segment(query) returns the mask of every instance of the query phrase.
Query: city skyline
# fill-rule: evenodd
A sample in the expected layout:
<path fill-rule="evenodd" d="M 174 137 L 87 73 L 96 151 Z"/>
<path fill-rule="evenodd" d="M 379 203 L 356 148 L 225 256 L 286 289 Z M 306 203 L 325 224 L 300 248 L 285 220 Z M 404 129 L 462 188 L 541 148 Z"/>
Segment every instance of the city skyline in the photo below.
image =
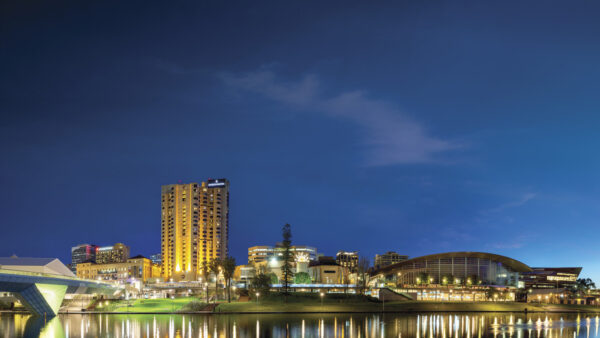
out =
<path fill-rule="evenodd" d="M 410 2 L 381 7 L 370 4 L 253 4 L 182 4 L 180 9 L 161 4 L 112 3 L 107 5 L 89 3 L 67 6 L 13 4 L 0 12 L 2 47 L 0 70 L 1 155 L 0 175 L 3 185 L 0 256 L 53 257 L 70 262 L 70 248 L 82 243 L 97 244 L 124 243 L 131 247 L 131 256 L 161 253 L 161 221 L 159 192 L 162 186 L 225 177 L 231 182 L 229 249 L 239 264 L 246 260 L 248 247 L 280 242 L 282 225 L 292 225 L 292 243 L 312 246 L 332 257 L 339 251 L 356 251 L 368 258 L 391 251 L 412 257 L 455 251 L 487 252 L 512 257 L 533 266 L 583 266 L 581 276 L 599 280 L 600 159 L 594 153 L 600 144 L 597 64 L 600 4 L 595 4 L 489 3 L 429 6 Z"/>

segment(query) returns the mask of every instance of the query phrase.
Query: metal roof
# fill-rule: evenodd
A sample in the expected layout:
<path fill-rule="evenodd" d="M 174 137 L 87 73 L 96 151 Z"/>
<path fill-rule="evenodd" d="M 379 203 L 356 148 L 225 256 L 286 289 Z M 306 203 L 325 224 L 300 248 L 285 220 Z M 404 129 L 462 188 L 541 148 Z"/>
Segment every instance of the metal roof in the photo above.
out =
<path fill-rule="evenodd" d="M 58 258 L 44 258 L 22 257 L 16 257 L 0 257 L 0 265 L 9 266 L 13 265 L 24 266 L 44 266 L 48 264 L 57 259 Z"/>

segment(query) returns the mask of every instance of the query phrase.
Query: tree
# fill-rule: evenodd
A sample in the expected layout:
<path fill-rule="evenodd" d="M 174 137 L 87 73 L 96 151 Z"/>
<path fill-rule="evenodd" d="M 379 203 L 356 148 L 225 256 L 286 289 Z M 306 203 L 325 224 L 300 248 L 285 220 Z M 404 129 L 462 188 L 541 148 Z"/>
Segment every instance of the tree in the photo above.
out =
<path fill-rule="evenodd" d="M 367 287 L 368 279 L 368 271 L 370 267 L 370 263 L 368 259 L 363 256 L 359 259 L 357 267 L 358 284 L 359 290 L 362 293 L 364 293 Z"/>
<path fill-rule="evenodd" d="M 269 273 L 265 275 L 269 276 L 268 277 L 271 284 L 276 284 L 280 281 L 279 280 L 276 274 L 272 272 Z"/>
<path fill-rule="evenodd" d="M 295 274 L 294 281 L 297 284 L 309 284 L 312 282 L 309 274 L 305 272 L 299 272 Z"/>
<path fill-rule="evenodd" d="M 422 272 L 421 272 L 416 279 L 416 283 L 418 284 L 422 284 L 426 285 L 432 282 L 432 278 L 429 274 Z"/>
<path fill-rule="evenodd" d="M 223 260 L 221 264 L 227 290 L 227 296 L 228 302 L 231 302 L 231 294 L 230 290 L 231 286 L 231 280 L 235 271 L 236 264 L 235 263 L 235 258 L 228 256 L 227 258 Z"/>
<path fill-rule="evenodd" d="M 260 273 L 253 277 L 250 283 L 251 297 L 256 297 L 256 292 L 264 296 L 268 295 L 270 291 L 271 286 L 270 277 L 264 273 Z"/>
<path fill-rule="evenodd" d="M 282 238 L 283 236 L 282 246 L 283 250 L 282 255 L 282 261 L 283 263 L 281 268 L 282 276 L 282 289 L 287 301 L 287 296 L 289 292 L 289 284 L 293 281 L 293 277 L 294 273 L 292 269 L 292 263 L 294 258 L 291 249 L 291 237 L 292 239 L 291 227 L 289 224 L 285 224 L 282 230 Z"/>
<path fill-rule="evenodd" d="M 209 267 L 210 271 L 215 274 L 215 304 L 218 298 L 218 276 L 220 271 L 221 265 L 221 260 L 220 260 L 216 258 L 210 262 Z"/>
<path fill-rule="evenodd" d="M 596 288 L 596 286 L 592 279 L 588 278 L 579 278 L 571 289 L 571 292 L 573 292 L 575 296 L 579 296 L 578 295 L 583 293 L 584 294 L 588 293 L 590 289 Z"/>
<path fill-rule="evenodd" d="M 202 275 L 204 280 L 206 284 L 206 303 L 210 302 L 209 301 L 209 298 L 208 293 L 209 295 L 208 288 L 209 277 L 210 267 L 210 263 L 207 261 L 203 261 L 201 267 Z"/>
<path fill-rule="evenodd" d="M 447 274 L 442 277 L 442 284 L 445 285 L 450 285 L 455 283 L 455 277 L 451 274 Z"/>

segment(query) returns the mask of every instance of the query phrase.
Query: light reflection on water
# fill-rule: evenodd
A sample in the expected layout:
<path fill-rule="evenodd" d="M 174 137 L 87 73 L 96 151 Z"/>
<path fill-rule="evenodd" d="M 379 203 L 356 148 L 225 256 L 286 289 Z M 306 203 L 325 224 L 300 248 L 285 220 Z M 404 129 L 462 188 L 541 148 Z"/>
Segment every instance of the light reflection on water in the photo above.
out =
<path fill-rule="evenodd" d="M 0 338 L 9 337 L 148 337 L 186 338 L 199 337 L 357 337 L 365 338 L 386 337 L 449 338 L 468 337 L 593 337 L 600 338 L 600 316 L 593 314 L 540 314 L 506 313 L 439 313 L 417 314 L 333 314 L 193 315 L 79 315 L 71 314 L 58 316 L 45 323 L 43 319 L 27 315 L 2 313 L 0 317 Z"/>

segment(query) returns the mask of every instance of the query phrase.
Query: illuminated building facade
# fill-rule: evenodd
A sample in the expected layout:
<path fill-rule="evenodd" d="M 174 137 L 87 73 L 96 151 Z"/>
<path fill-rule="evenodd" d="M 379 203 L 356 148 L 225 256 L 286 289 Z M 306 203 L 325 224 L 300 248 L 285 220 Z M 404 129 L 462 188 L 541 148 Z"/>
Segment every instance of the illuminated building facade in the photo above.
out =
<path fill-rule="evenodd" d="M 418 285 L 422 284 L 445 285 L 453 284 L 474 285 L 489 285 L 517 287 L 521 274 L 529 272 L 533 270 L 523 263 L 508 257 L 494 254 L 477 252 L 450 252 L 419 257 L 393 264 L 373 271 L 372 276 L 379 276 L 389 281 L 393 281 L 399 285 Z"/>
<path fill-rule="evenodd" d="M 91 263 L 82 263 L 77 265 L 77 277 L 87 279 L 122 282 L 122 283 L 129 282 L 136 280 L 146 282 L 148 278 L 157 277 L 152 274 L 160 272 L 151 261 L 151 260 L 142 256 L 137 256 L 128 259 L 124 262 L 99 264 Z"/>
<path fill-rule="evenodd" d="M 357 272 L 358 268 L 358 252 L 356 251 L 352 252 L 346 251 L 338 251 L 337 255 L 336 256 L 336 260 L 337 264 L 338 264 L 345 267 L 349 269 L 350 272 L 355 273 Z"/>
<path fill-rule="evenodd" d="M 98 247 L 96 254 L 96 263 L 100 264 L 113 263 L 119 263 L 126 262 L 130 255 L 130 247 L 121 243 L 117 243 L 111 246 Z"/>
<path fill-rule="evenodd" d="M 521 275 L 521 279 L 524 283 L 524 287 L 528 289 L 553 289 L 564 288 L 568 289 L 574 286 L 582 269 L 581 267 L 565 267 L 559 268 L 537 267 L 532 267 L 532 272 L 526 272 Z"/>
<path fill-rule="evenodd" d="M 88 262 L 96 262 L 96 254 L 98 247 L 97 245 L 81 244 L 71 248 L 71 262 L 68 266 L 74 274 L 76 271 L 76 266 L 81 263 Z"/>
<path fill-rule="evenodd" d="M 161 241 L 162 275 L 165 280 L 196 280 L 200 277 L 203 263 L 228 257 L 229 182 L 225 179 L 210 180 L 200 183 L 178 184 L 162 186 L 161 193 Z"/>
<path fill-rule="evenodd" d="M 333 257 L 322 256 L 316 261 L 310 262 L 308 268 L 308 273 L 313 283 L 328 284 L 349 284 L 349 270 L 348 268 L 337 263 Z"/>
<path fill-rule="evenodd" d="M 94 245 L 86 244 L 81 244 L 71 248 L 71 263 L 74 267 L 77 264 L 85 262 L 96 262 L 96 253 L 98 246 Z"/>
<path fill-rule="evenodd" d="M 375 268 L 381 268 L 390 265 L 398 263 L 404 261 L 408 259 L 408 255 L 401 255 L 395 252 L 390 251 L 384 254 L 378 254 L 375 256 L 374 265 Z"/>
<path fill-rule="evenodd" d="M 277 259 L 277 257 L 282 256 L 282 252 L 283 248 L 279 245 L 274 247 L 270 246 L 255 246 L 248 248 L 248 264 L 252 264 L 261 263 L 269 260 L 273 258 Z M 290 251 L 294 254 L 295 260 L 301 259 L 300 260 L 316 261 L 318 253 L 316 248 L 304 245 L 294 245 L 290 247 Z"/>

